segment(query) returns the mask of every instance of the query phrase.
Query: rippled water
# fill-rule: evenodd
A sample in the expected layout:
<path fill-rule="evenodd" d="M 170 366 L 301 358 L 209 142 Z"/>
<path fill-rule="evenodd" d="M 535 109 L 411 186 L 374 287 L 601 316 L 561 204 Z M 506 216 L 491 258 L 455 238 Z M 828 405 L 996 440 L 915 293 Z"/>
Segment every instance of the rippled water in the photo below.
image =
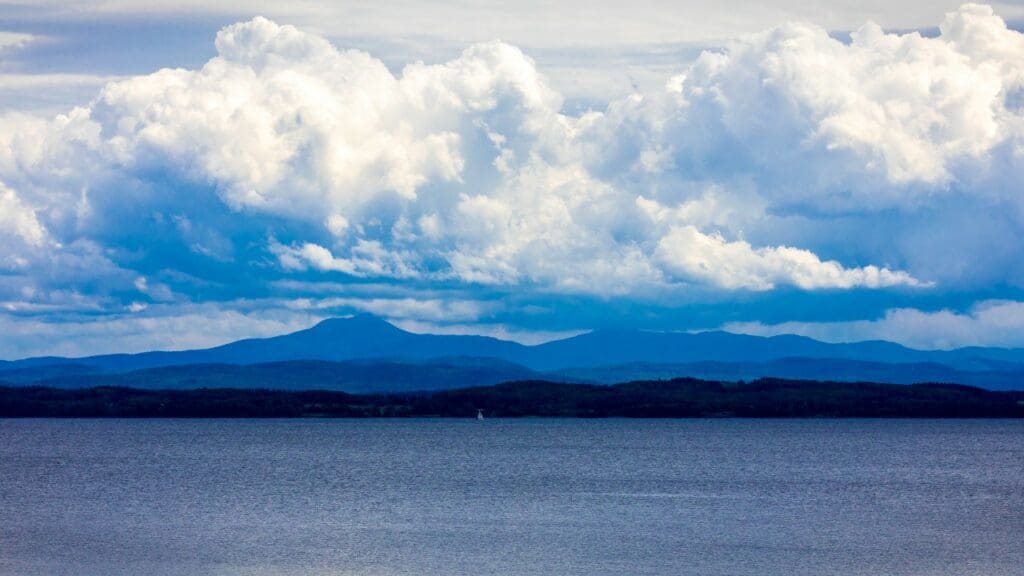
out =
<path fill-rule="evenodd" d="M 1024 423 L 1011 421 L 697 420 L 528 420 L 282 420 L 270 421 L 186 420 L 0 421 L 0 574 L 26 576 L 57 574 L 78 576 L 202 574 L 535 575 L 1024 575 Z"/>

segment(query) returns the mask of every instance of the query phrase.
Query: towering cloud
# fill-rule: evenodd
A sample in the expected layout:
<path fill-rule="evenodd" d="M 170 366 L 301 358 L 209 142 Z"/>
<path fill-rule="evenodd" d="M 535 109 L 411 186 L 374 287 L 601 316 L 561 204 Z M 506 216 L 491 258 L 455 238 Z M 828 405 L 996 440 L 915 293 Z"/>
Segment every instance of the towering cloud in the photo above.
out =
<path fill-rule="evenodd" d="M 340 49 L 315 35 L 259 18 L 226 27 L 216 37 L 217 55 L 198 70 L 170 69 L 108 83 L 91 104 L 49 120 L 11 113 L 0 118 L 0 192 L 0 264 L 22 270 L 6 297 L 29 299 L 48 279 L 30 272 L 58 256 L 82 277 L 64 277 L 65 286 L 108 311 L 154 299 L 134 281 L 147 276 L 184 299 L 266 296 L 271 283 L 292 275 L 344 282 L 374 280 L 438 286 L 668 300 L 686 294 L 728 291 L 897 289 L 922 292 L 992 285 L 1023 286 L 1024 202 L 1019 187 L 1024 165 L 1024 40 L 986 6 L 968 5 L 946 16 L 936 37 L 887 33 L 870 23 L 842 42 L 814 24 L 791 24 L 741 39 L 680 66 L 663 90 L 610 102 L 604 109 L 571 115 L 528 55 L 500 41 L 475 45 L 445 64 L 413 63 L 396 73 L 366 52 Z M 223 285 L 223 276 L 245 276 L 248 287 L 234 293 Z"/>

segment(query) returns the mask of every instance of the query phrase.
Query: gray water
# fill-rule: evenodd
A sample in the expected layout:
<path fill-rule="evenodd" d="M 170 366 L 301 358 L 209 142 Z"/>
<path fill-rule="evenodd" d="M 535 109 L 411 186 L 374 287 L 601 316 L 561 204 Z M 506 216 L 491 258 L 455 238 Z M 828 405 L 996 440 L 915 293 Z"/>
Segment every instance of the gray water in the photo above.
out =
<path fill-rule="evenodd" d="M 1024 574 L 1024 421 L 787 420 L 528 420 L 261 420 L 0 420 L 0 574 L 7 575 L 450 575 L 1017 575 Z"/>

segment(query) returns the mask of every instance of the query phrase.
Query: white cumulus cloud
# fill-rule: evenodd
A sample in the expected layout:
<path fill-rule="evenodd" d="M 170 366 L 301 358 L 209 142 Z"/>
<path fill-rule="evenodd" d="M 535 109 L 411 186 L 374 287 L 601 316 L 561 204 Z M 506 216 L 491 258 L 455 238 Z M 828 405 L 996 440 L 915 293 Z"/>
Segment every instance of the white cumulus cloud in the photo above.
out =
<path fill-rule="evenodd" d="M 802 290 L 950 286 L 981 276 L 1010 284 L 1024 236 L 1024 200 L 1018 190 L 1024 146 L 1024 38 L 985 6 L 967 5 L 945 16 L 938 37 L 888 33 L 869 22 L 842 43 L 814 24 L 788 24 L 736 40 L 679 67 L 662 89 L 615 100 L 605 109 L 572 114 L 530 57 L 514 46 L 496 41 L 476 44 L 441 64 L 412 63 L 396 72 L 367 52 L 339 48 L 319 36 L 260 17 L 223 28 L 215 40 L 217 55 L 199 69 L 169 69 L 107 83 L 91 103 L 48 120 L 18 113 L 0 117 L 0 178 L 22 243 L 37 229 L 62 246 L 84 245 L 125 273 L 117 276 L 134 299 L 133 281 L 169 261 L 195 266 L 181 273 L 201 276 L 210 265 L 236 266 L 259 279 L 281 273 L 400 279 L 606 296 L 663 294 L 692 287 L 761 291 L 789 285 Z M 964 212 L 1002 222 L 984 241 L 943 240 L 941 222 Z M 992 256 L 965 264 L 934 257 L 956 246 Z M 180 246 L 139 222 L 176 222 Z"/>
<path fill-rule="evenodd" d="M 791 283 L 803 289 L 864 287 L 873 288 L 902 285 L 921 286 L 920 282 L 904 272 L 896 272 L 873 266 L 846 269 L 836 261 L 823 261 L 809 251 L 790 247 L 755 248 L 745 241 L 727 241 L 719 234 L 703 234 L 692 226 L 674 228 L 660 240 L 656 253 L 669 269 L 687 278 L 702 279 L 726 288 L 747 288 L 755 290 L 770 290 L 778 283 Z"/>
<path fill-rule="evenodd" d="M 7 237 L 8 242 L 17 241 L 32 246 L 40 246 L 46 238 L 46 231 L 39 221 L 34 211 L 21 201 L 14 191 L 0 183 L 0 235 Z"/>

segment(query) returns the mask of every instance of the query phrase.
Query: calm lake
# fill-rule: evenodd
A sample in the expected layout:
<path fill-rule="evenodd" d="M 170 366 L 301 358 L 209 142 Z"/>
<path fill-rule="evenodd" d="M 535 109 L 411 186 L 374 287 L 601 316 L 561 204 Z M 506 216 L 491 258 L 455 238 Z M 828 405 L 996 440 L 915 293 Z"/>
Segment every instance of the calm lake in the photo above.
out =
<path fill-rule="evenodd" d="M 815 575 L 1024 575 L 1024 421 L 799 420 L 522 420 L 0 420 L 0 575 L 216 575 Z"/>

